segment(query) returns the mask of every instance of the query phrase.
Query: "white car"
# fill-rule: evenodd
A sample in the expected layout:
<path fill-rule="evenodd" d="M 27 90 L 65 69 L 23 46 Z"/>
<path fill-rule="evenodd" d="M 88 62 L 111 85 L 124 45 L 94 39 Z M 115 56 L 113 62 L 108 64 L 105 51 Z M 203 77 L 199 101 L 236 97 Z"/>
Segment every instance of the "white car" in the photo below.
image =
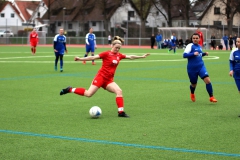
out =
<path fill-rule="evenodd" d="M 0 30 L 0 37 L 13 37 L 14 35 L 11 31 L 5 30 Z"/>

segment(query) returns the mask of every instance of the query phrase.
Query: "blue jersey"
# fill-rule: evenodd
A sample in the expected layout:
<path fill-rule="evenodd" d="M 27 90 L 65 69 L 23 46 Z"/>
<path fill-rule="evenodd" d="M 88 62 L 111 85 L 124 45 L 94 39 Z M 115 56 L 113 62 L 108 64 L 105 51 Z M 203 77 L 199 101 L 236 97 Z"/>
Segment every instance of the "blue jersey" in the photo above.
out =
<path fill-rule="evenodd" d="M 66 47 L 66 37 L 63 35 L 61 35 L 57 34 L 54 38 L 54 49 L 56 49 L 57 50 L 59 54 L 64 54 L 64 51 L 67 50 Z"/>
<path fill-rule="evenodd" d="M 176 40 L 177 40 L 176 36 L 171 36 L 171 44 L 172 46 L 176 46 Z"/>
<path fill-rule="evenodd" d="M 236 49 L 231 51 L 230 56 L 230 71 L 233 70 L 233 77 L 236 79 L 240 79 L 240 51 L 237 47 Z"/>
<path fill-rule="evenodd" d="M 162 41 L 162 35 L 160 34 L 159 33 L 156 37 L 156 41 L 158 42 Z"/>
<path fill-rule="evenodd" d="M 188 58 L 188 62 L 187 69 L 189 71 L 197 71 L 201 70 L 201 69 L 204 65 L 204 63 L 202 59 L 203 58 L 201 57 L 206 55 L 206 53 L 203 53 L 201 46 L 197 44 L 195 44 L 191 43 L 187 45 L 185 51 L 184 49 L 183 58 Z M 199 54 L 198 56 L 194 55 L 194 52 L 198 52 Z"/>
<path fill-rule="evenodd" d="M 95 47 L 96 43 L 96 38 L 95 34 L 91 33 L 88 33 L 86 36 L 86 44 L 91 46 Z"/>

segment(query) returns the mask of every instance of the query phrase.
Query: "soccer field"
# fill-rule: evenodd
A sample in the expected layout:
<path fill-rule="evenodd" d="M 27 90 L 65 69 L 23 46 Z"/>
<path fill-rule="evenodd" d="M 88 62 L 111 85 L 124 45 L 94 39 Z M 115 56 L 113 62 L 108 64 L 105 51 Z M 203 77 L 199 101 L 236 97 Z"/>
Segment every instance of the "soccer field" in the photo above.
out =
<path fill-rule="evenodd" d="M 64 72 L 54 71 L 54 55 L 52 47 L 38 46 L 36 55 L 32 57 L 29 46 L 0 46 L 0 86 L 1 90 L 0 95 L 1 106 L 0 111 L 0 159 L 5 160 L 29 159 L 40 160 L 66 160 L 81 159 L 132 160 L 137 159 L 150 160 L 231 160 L 240 158 L 240 118 L 239 95 L 233 78 L 229 77 L 229 51 L 209 51 L 209 55 L 203 58 L 213 86 L 214 95 L 218 102 L 210 103 L 204 82 L 200 78 L 196 90 L 196 102 L 190 101 L 189 81 L 186 70 L 187 60 L 182 58 L 183 50 L 177 50 L 177 54 L 167 53 L 167 49 L 160 50 L 142 49 L 121 49 L 121 53 L 141 55 L 145 53 L 152 53 L 147 59 L 121 60 L 115 75 L 115 81 L 123 91 L 125 110 L 130 118 L 118 118 L 114 94 L 108 92 L 101 88 L 93 97 L 87 98 L 73 94 L 59 95 L 60 90 L 68 86 L 89 88 L 93 78 L 101 66 L 101 60 L 96 61 L 95 67 L 89 61 L 85 66 L 80 62 L 73 62 L 74 56 L 84 56 L 85 48 L 68 47 L 68 53 L 64 57 Z M 92 119 L 89 115 L 89 109 L 93 106 L 99 106 L 103 112 L 100 118 Z M 109 48 L 97 48 L 96 53 L 97 54 Z"/>

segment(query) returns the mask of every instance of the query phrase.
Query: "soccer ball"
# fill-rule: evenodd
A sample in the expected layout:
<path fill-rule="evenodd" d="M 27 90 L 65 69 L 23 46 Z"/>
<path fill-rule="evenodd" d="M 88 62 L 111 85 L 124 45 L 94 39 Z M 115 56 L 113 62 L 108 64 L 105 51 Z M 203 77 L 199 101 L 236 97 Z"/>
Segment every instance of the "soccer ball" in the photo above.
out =
<path fill-rule="evenodd" d="M 102 113 L 101 109 L 99 108 L 101 107 L 95 106 L 94 106 L 90 108 L 89 113 L 92 118 L 96 118 L 100 117 L 100 116 Z"/>

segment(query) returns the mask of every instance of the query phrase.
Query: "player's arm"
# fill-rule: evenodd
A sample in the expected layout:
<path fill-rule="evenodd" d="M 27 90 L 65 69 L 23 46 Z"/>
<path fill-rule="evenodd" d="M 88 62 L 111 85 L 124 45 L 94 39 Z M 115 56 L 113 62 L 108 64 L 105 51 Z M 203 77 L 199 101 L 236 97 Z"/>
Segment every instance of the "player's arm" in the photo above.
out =
<path fill-rule="evenodd" d="M 85 38 L 85 41 L 88 46 L 89 44 L 88 39 L 88 35 L 90 34 L 87 34 Z"/>
<path fill-rule="evenodd" d="M 134 59 L 145 58 L 151 54 L 148 53 L 141 56 L 133 55 L 126 55 L 126 58 L 124 59 L 132 59 L 130 60 Z"/>
<path fill-rule="evenodd" d="M 57 44 L 57 39 L 58 35 L 57 34 L 54 38 L 53 42 L 53 46 L 54 52 L 58 52 L 56 48 Z"/>
<path fill-rule="evenodd" d="M 29 41 L 31 44 L 32 39 L 32 35 L 31 37 L 32 33 L 30 33 L 29 37 Z"/>
<path fill-rule="evenodd" d="M 37 39 L 37 43 L 39 43 L 39 38 L 37 33 L 36 41 Z"/>
<path fill-rule="evenodd" d="M 63 42 L 64 48 L 66 53 L 68 53 L 68 51 L 66 47 L 66 42 Z"/>
<path fill-rule="evenodd" d="M 229 74 L 232 78 L 233 74 L 233 70 L 234 62 L 233 50 L 230 54 L 229 62 L 230 70 Z"/>
<path fill-rule="evenodd" d="M 195 52 L 191 52 L 192 48 L 192 45 L 194 44 L 189 44 L 185 47 L 187 48 L 185 49 L 183 54 L 183 58 L 187 58 L 195 56 Z"/>
<path fill-rule="evenodd" d="M 100 59 L 100 56 L 99 55 L 95 55 L 95 56 L 81 57 L 83 58 L 77 57 L 76 58 L 75 56 L 74 61 L 90 61 L 98 59 Z"/>
<path fill-rule="evenodd" d="M 204 52 L 203 51 L 202 56 L 208 56 L 210 54 L 208 52 Z"/>
<path fill-rule="evenodd" d="M 94 44 L 96 49 L 97 49 L 96 38 L 95 33 L 94 35 Z"/>

